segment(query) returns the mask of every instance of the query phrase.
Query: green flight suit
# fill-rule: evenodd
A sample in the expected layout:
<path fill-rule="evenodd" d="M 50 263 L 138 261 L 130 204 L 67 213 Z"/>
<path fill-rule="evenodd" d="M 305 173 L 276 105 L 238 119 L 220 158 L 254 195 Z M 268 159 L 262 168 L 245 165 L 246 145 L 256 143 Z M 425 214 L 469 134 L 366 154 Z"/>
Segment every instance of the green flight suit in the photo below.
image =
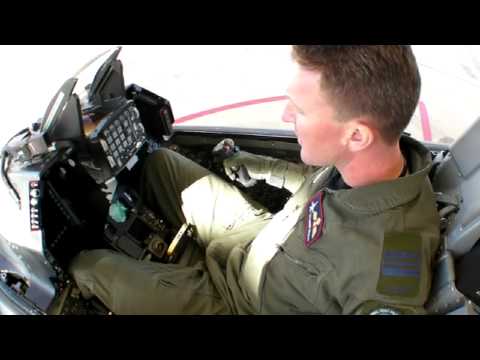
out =
<path fill-rule="evenodd" d="M 174 152 L 162 150 L 151 155 L 144 168 L 144 195 L 151 207 L 162 212 L 170 222 L 178 226 L 185 221 L 195 225 L 201 251 L 200 261 L 188 265 L 141 262 L 107 250 L 97 250 L 81 253 L 71 263 L 71 272 L 85 297 L 95 295 L 116 314 L 293 314 L 297 313 L 340 314 L 369 313 L 378 309 L 403 313 L 421 313 L 430 290 L 432 262 L 439 244 L 439 221 L 433 192 L 427 176 L 432 163 L 428 150 L 411 138 L 402 137 L 401 147 L 409 166 L 409 174 L 395 180 L 352 189 L 332 190 L 329 184 L 338 173 L 334 167 L 316 168 L 293 164 L 280 160 L 272 161 L 271 172 L 274 181 L 294 193 L 280 213 L 273 215 L 229 184 L 207 170 Z"/>

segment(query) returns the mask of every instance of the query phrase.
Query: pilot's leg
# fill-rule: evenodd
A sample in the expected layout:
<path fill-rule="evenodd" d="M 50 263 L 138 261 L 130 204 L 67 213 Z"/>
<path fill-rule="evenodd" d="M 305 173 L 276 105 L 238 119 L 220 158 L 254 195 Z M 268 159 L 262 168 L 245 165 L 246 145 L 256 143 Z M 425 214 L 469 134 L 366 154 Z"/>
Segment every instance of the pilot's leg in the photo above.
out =
<path fill-rule="evenodd" d="M 184 267 L 174 264 L 165 264 L 136 260 L 110 250 L 95 250 L 79 254 L 71 264 L 70 270 L 84 297 L 88 298 L 95 294 L 114 314 L 227 314 L 232 312 L 224 302 L 213 284 L 203 261 L 192 267 Z"/>
<path fill-rule="evenodd" d="M 145 163 L 142 184 L 142 196 L 150 207 L 155 210 L 159 210 L 173 225 L 178 227 L 185 222 L 195 225 L 200 243 L 204 248 L 212 239 L 228 238 L 230 242 L 253 238 L 272 216 L 265 208 L 245 195 L 235 187 L 199 165 L 177 153 L 163 148 L 151 155 Z"/>
<path fill-rule="evenodd" d="M 149 155 L 145 162 L 140 186 L 142 197 L 146 203 L 152 210 L 156 211 L 165 216 L 168 221 L 174 226 L 178 228 L 185 222 L 185 218 L 181 208 L 181 199 L 180 195 L 183 190 L 199 179 L 210 174 L 210 171 L 187 158 L 173 151 L 166 149 L 160 149 Z"/>

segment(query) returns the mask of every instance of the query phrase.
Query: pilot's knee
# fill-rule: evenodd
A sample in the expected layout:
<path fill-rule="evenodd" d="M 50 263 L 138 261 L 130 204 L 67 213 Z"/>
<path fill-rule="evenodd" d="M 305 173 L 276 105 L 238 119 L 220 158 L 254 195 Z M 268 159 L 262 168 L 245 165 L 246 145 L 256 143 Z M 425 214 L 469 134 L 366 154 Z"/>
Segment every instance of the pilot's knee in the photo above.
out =
<path fill-rule="evenodd" d="M 163 164 L 173 157 L 175 152 L 166 148 L 160 148 L 152 153 L 146 158 L 145 162 L 146 166 L 157 166 Z"/>
<path fill-rule="evenodd" d="M 112 300 L 114 281 L 119 263 L 122 261 L 122 255 L 111 250 L 94 250 L 82 252 L 75 257 L 70 264 L 69 271 L 82 295 L 82 297 L 88 300 L 95 296 L 110 309 L 113 303 Z"/>
<path fill-rule="evenodd" d="M 175 155 L 177 154 L 173 151 L 165 148 L 160 148 L 149 155 L 146 159 L 144 164 L 144 168 L 145 174 L 148 178 L 152 176 L 156 177 L 159 174 L 163 174 L 165 169 L 170 167 L 175 160 Z"/>
<path fill-rule="evenodd" d="M 115 256 L 113 251 L 104 249 L 99 250 L 83 251 L 76 256 L 70 263 L 69 268 L 69 272 L 77 283 L 77 285 L 84 283 L 88 283 L 93 282 L 95 277 L 95 273 L 98 269 L 98 263 L 105 259 Z"/>

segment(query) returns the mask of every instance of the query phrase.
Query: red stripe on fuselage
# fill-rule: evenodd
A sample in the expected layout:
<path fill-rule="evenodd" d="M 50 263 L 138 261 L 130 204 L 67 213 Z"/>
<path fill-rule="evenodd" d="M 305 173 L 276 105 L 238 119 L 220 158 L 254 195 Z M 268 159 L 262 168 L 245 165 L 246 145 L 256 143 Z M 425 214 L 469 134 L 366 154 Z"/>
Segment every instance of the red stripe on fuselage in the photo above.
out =
<path fill-rule="evenodd" d="M 429 116 L 427 110 L 426 105 L 421 101 L 419 101 L 419 107 L 421 123 L 422 127 L 423 137 L 425 141 L 431 141 L 432 139 Z"/>
<path fill-rule="evenodd" d="M 253 105 L 270 102 L 278 101 L 287 100 L 287 96 L 279 96 L 275 97 L 250 100 L 242 102 L 227 105 L 207 110 L 181 117 L 175 120 L 175 124 L 183 123 L 184 122 L 204 116 L 219 112 L 242 107 Z"/>

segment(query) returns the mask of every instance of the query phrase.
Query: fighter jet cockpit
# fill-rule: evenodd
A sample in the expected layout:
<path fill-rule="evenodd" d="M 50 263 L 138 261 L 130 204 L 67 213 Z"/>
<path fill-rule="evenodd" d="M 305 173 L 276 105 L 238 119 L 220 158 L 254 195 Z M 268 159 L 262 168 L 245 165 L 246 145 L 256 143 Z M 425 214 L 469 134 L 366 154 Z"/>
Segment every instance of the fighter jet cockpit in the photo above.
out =
<path fill-rule="evenodd" d="M 116 58 L 122 48 L 118 47 L 108 51 L 92 61 L 65 82 L 51 100 L 42 119 L 13 137 L 3 150 L 2 178 L 25 216 L 29 218 L 30 229 L 39 249 L 57 269 L 60 275 L 74 254 L 83 249 L 109 246 L 137 259 L 150 259 L 167 262 L 175 260 L 177 253 L 168 247 L 176 234 L 155 214 L 143 205 L 138 192 L 137 181 L 140 175 L 142 160 L 157 144 L 171 135 L 173 113 L 168 101 L 136 85 L 125 88 L 121 61 Z"/>
<path fill-rule="evenodd" d="M 198 252 L 192 239 L 195 235 L 191 225 L 185 224 L 179 228 L 172 227 L 157 209 L 151 209 L 142 201 L 141 184 L 143 164 L 148 155 L 163 146 L 178 152 L 227 179 L 221 164 L 224 159 L 240 149 L 226 133 L 219 132 L 206 136 L 204 132 L 173 131 L 174 114 L 168 100 L 136 84 L 125 86 L 122 64 L 118 57 L 122 47 L 116 47 L 99 55 L 66 80 L 50 101 L 43 116 L 36 122 L 14 135 L 3 148 L 1 159 L 1 175 L 5 186 L 17 205 L 28 231 L 28 248 L 20 247 L 0 242 L 0 252 L 8 253 L 11 258 L 30 258 L 31 269 L 18 269 L 23 261 L 9 263 L 3 271 L 7 291 L 13 288 L 29 304 L 19 312 L 76 314 L 89 312 L 88 305 L 64 305 L 65 298 L 71 298 L 72 280 L 67 270 L 71 259 L 82 250 L 95 249 L 113 249 L 137 260 L 167 263 L 180 263 L 192 260 Z M 250 135 L 240 135 L 235 137 L 245 149 L 271 155 L 281 151 L 283 157 L 292 161 L 300 161 L 294 138 L 277 140 L 272 136 L 260 141 L 252 141 Z M 244 189 L 274 212 L 280 210 L 289 195 L 288 191 L 256 183 L 239 169 L 238 178 Z"/>
<path fill-rule="evenodd" d="M 288 190 L 252 179 L 240 167 L 234 181 L 225 175 L 222 162 L 240 149 L 256 154 L 280 158 L 292 163 L 300 163 L 300 146 L 293 132 L 281 129 L 277 131 L 250 128 L 205 126 L 200 122 L 195 125 L 173 127 L 174 113 L 168 100 L 136 84 L 125 85 L 122 62 L 118 59 L 122 47 L 115 47 L 96 57 L 64 82 L 53 96 L 40 119 L 16 134 L 4 145 L 1 155 L 1 178 L 17 206 L 25 232 L 18 233 L 29 245 L 24 247 L 0 234 L 0 313 L 37 314 L 104 314 L 106 309 L 80 299 L 68 270 L 71 261 L 81 250 L 112 249 L 140 261 L 183 264 L 195 257 L 195 230 L 187 223 L 178 228 L 170 225 L 158 209 L 148 208 L 142 193 L 143 165 L 149 154 L 162 147 L 178 152 L 235 185 L 274 214 L 281 210 L 292 194 Z M 465 297 L 479 302 L 478 280 L 470 281 L 470 276 L 478 273 L 479 235 L 478 200 L 479 162 L 471 156 L 480 130 L 480 119 L 474 126 L 452 146 L 439 143 L 426 143 L 434 162 L 430 174 L 441 220 L 442 245 L 438 255 L 430 299 L 426 306 L 428 313 L 439 314 L 458 312 L 478 313 L 478 309 Z"/>

